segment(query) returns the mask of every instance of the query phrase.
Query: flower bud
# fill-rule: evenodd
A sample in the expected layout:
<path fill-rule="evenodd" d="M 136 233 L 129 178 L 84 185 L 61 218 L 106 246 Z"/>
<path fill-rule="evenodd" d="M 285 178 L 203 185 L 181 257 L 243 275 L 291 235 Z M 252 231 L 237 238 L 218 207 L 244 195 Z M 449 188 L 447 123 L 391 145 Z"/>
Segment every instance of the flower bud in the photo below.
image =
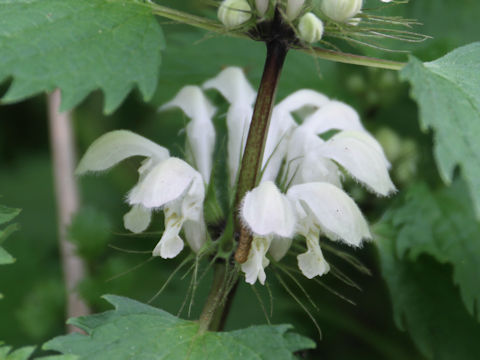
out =
<path fill-rule="evenodd" d="M 325 15 L 335 21 L 340 22 L 345 22 L 352 18 L 360 12 L 363 4 L 363 0 L 323 0 L 322 2 L 321 9 Z"/>
<path fill-rule="evenodd" d="M 270 0 L 255 0 L 256 8 L 259 16 L 262 17 L 264 16 L 268 9 Z"/>
<path fill-rule="evenodd" d="M 305 0 L 288 0 L 287 2 L 286 11 L 287 19 L 291 21 L 298 17 L 300 13 L 305 2 Z"/>
<path fill-rule="evenodd" d="M 301 17 L 298 27 L 299 35 L 302 40 L 308 43 L 311 43 L 319 41 L 322 38 L 324 29 L 323 22 L 317 17 L 313 13 L 309 12 Z"/>
<path fill-rule="evenodd" d="M 218 11 L 218 18 L 227 28 L 231 28 L 236 27 L 244 23 L 250 19 L 252 15 L 252 10 L 247 0 L 224 0 L 220 5 Z"/>

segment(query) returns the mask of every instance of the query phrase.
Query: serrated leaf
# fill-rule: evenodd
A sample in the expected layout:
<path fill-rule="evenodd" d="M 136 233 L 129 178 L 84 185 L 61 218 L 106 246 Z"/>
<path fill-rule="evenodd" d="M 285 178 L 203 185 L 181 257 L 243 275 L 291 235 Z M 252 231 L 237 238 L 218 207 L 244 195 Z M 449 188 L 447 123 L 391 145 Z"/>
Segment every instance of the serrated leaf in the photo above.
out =
<path fill-rule="evenodd" d="M 406 194 L 405 201 L 400 205 L 388 211 L 383 219 L 383 224 L 387 224 L 395 230 L 396 246 L 399 258 L 407 256 L 413 261 L 421 254 L 427 254 L 434 257 L 441 263 L 447 263 L 453 265 L 453 281 L 459 286 L 462 299 L 468 311 L 480 321 L 480 314 L 477 310 L 480 302 L 480 223 L 476 220 L 471 202 L 468 196 L 465 184 L 460 181 L 455 181 L 451 187 L 432 192 L 425 184 L 414 187 Z"/>
<path fill-rule="evenodd" d="M 97 360 L 102 359 L 114 359 L 119 360 L 128 359 L 145 360 L 166 359 L 179 360 L 185 359 L 194 360 L 206 359 L 279 360 L 294 359 L 292 352 L 315 347 L 314 343 L 303 336 L 289 337 L 290 325 L 267 326 L 255 326 L 245 329 L 229 332 L 211 333 L 198 333 L 199 323 L 177 318 L 162 310 L 123 297 L 108 295 L 105 299 L 115 306 L 115 310 L 95 315 L 73 319 L 70 323 L 86 331 L 88 335 L 73 334 L 55 338 L 44 345 L 44 349 L 60 351 L 65 354 L 77 355 L 81 359 Z"/>
<path fill-rule="evenodd" d="M 0 46 L 2 53 L 0 60 L 0 82 L 12 76 L 13 82 L 2 100 L 7 103 L 21 100 L 43 91 L 51 91 L 58 87 L 62 90 L 62 110 L 70 109 L 80 102 L 91 92 L 100 88 L 105 94 L 104 112 L 109 113 L 116 109 L 136 83 L 145 99 L 149 99 L 153 94 L 156 87 L 161 57 L 160 50 L 165 46 L 161 29 L 151 12 L 138 1 L 132 0 L 17 0 L 15 1 L 0 1 Z"/>
<path fill-rule="evenodd" d="M 455 167 L 459 164 L 463 176 L 469 185 L 471 194 L 475 204 L 477 215 L 480 216 L 480 143 L 477 138 L 480 133 L 480 61 L 480 41 L 457 49 L 443 57 L 432 62 L 423 63 L 412 56 L 409 63 L 401 72 L 401 77 L 412 84 L 411 95 L 419 104 L 420 110 L 421 124 L 424 129 L 432 128 L 435 132 L 435 156 L 442 178 L 448 185 L 451 181 Z"/>
<path fill-rule="evenodd" d="M 451 282 L 451 274 L 447 266 L 443 266 L 426 256 L 422 256 L 415 262 L 406 259 L 401 261 L 395 253 L 395 231 L 384 224 L 381 238 L 377 240 L 383 277 L 386 281 L 391 295 L 396 323 L 402 329 L 408 330 L 416 345 L 427 358 L 434 360 L 450 360 L 454 359 L 471 360 L 477 360 L 480 353 L 480 325 L 466 311 L 461 301 L 457 290 Z"/>

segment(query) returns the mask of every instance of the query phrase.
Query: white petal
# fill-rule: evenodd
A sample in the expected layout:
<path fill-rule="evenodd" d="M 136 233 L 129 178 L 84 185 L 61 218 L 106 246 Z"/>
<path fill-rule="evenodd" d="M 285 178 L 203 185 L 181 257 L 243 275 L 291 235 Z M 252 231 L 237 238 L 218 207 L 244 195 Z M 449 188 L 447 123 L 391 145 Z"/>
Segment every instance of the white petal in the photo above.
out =
<path fill-rule="evenodd" d="M 277 176 L 286 153 L 290 133 L 297 125 L 290 113 L 276 107 L 274 108 L 266 142 L 262 163 L 262 170 L 263 172 L 262 181 L 271 181 L 275 180 Z"/>
<path fill-rule="evenodd" d="M 276 261 L 280 261 L 287 253 L 291 246 L 292 242 L 292 237 L 284 238 L 278 237 L 274 237 L 270 245 L 269 249 L 269 253 L 275 260 Z"/>
<path fill-rule="evenodd" d="M 203 202 L 205 194 L 205 186 L 200 177 L 198 176 L 193 179 L 193 180 L 184 197 L 181 203 L 181 208 L 182 216 L 186 219 L 196 221 L 198 222 L 203 221 Z"/>
<path fill-rule="evenodd" d="M 301 89 L 291 94 L 277 104 L 275 108 L 286 112 L 293 112 L 302 108 L 306 106 L 311 106 L 317 108 L 325 106 L 329 101 L 328 97 L 316 91 L 309 89 Z"/>
<path fill-rule="evenodd" d="M 325 142 L 320 138 L 318 137 L 302 124 L 302 125 L 296 128 L 292 132 L 291 136 L 289 137 L 286 157 L 287 175 L 287 179 L 289 179 L 297 172 L 299 167 L 303 161 L 306 155 L 313 149 L 315 149 L 323 144 Z"/>
<path fill-rule="evenodd" d="M 209 184 L 212 167 L 212 161 L 215 144 L 215 130 L 212 122 L 210 118 L 202 118 L 198 117 L 193 119 L 186 127 L 187 138 L 196 167 L 202 175 L 205 183 Z"/>
<path fill-rule="evenodd" d="M 180 238 L 179 233 L 183 224 L 183 219 L 170 209 L 166 207 L 165 212 L 165 230 L 160 241 L 156 246 L 153 251 L 153 256 L 159 256 L 163 258 L 173 258 L 179 254 L 184 246 L 184 241 Z"/>
<path fill-rule="evenodd" d="M 314 278 L 316 276 L 321 276 L 327 273 L 330 269 L 330 267 L 323 256 L 319 243 L 319 234 L 311 233 L 306 237 L 308 251 L 304 253 L 297 256 L 298 265 L 300 269 L 305 276 L 310 279 Z"/>
<path fill-rule="evenodd" d="M 255 101 L 256 97 L 256 93 L 252 86 L 251 86 L 242 69 L 238 67 L 228 67 L 221 72 L 214 78 L 207 81 L 203 84 L 203 89 L 217 89 L 227 100 L 231 104 L 252 105 Z"/>
<path fill-rule="evenodd" d="M 342 240 L 349 245 L 360 246 L 362 239 L 370 239 L 371 237 L 367 224 L 355 202 L 342 190 L 331 184 L 316 182 L 292 186 L 287 193 L 287 197 L 296 203 L 297 207 L 303 206 L 307 212 L 298 211 L 297 215 L 301 216 L 306 213 L 306 217 L 314 216 L 313 221 L 319 226 L 326 236 L 333 240 Z M 300 218 L 299 222 L 312 220 Z"/>
<path fill-rule="evenodd" d="M 366 133 L 362 132 L 348 131 L 344 131 L 337 134 L 327 141 L 318 151 L 320 155 L 334 160 L 347 170 L 355 179 L 366 185 L 368 189 L 382 196 L 387 196 L 396 190 L 392 182 L 388 173 L 388 168 L 389 164 L 379 143 L 372 137 Z"/>
<path fill-rule="evenodd" d="M 129 212 L 124 215 L 124 227 L 130 231 L 134 233 L 140 233 L 147 229 L 150 223 L 151 219 L 151 210 L 144 207 L 140 205 L 134 205 Z"/>
<path fill-rule="evenodd" d="M 360 121 L 360 118 L 358 114 L 353 108 L 348 105 L 338 101 L 330 101 L 330 102 L 315 112 L 305 119 L 303 126 L 308 127 L 311 131 L 313 133 L 318 135 L 333 129 L 342 130 L 348 130 L 365 131 Z"/>
<path fill-rule="evenodd" d="M 305 0 L 287 0 L 287 4 L 286 11 L 287 19 L 291 21 L 295 19 L 300 13 L 305 2 Z"/>
<path fill-rule="evenodd" d="M 105 134 L 93 142 L 81 160 L 76 171 L 77 174 L 82 174 L 91 171 L 101 171 L 106 170 L 115 165 L 119 162 L 129 157 L 136 156 L 142 156 L 155 158 L 156 160 L 161 161 L 169 157 L 169 151 L 165 148 L 139 135 L 126 130 L 117 130 Z"/>
<path fill-rule="evenodd" d="M 285 180 L 287 185 L 316 181 L 327 182 L 337 185 L 341 187 L 340 178 L 341 174 L 334 162 L 326 158 L 319 156 L 314 150 L 325 142 L 313 133 L 303 124 L 294 130 L 289 140 L 286 161 L 286 176 Z"/>
<path fill-rule="evenodd" d="M 333 161 L 318 156 L 314 153 L 307 153 L 300 165 L 298 167 L 292 182 L 293 185 L 311 182 L 327 182 L 340 188 L 342 187 L 341 178 L 342 180 L 342 175 L 338 168 Z"/>
<path fill-rule="evenodd" d="M 212 159 L 215 143 L 215 130 L 212 122 L 212 118 L 216 110 L 210 103 L 199 86 L 186 86 L 180 90 L 174 99 L 161 107 L 160 110 L 169 109 L 175 107 L 180 107 L 188 117 L 192 119 L 186 127 L 187 139 L 194 160 L 194 164 L 203 176 L 205 182 L 209 183 L 212 166 Z"/>
<path fill-rule="evenodd" d="M 206 236 L 207 231 L 203 217 L 203 212 L 202 217 L 200 221 L 187 220 L 183 225 L 184 232 L 186 241 L 187 241 L 191 248 L 197 254 L 206 242 L 207 237 Z"/>
<path fill-rule="evenodd" d="M 323 106 L 329 102 L 328 98 L 324 95 L 313 90 L 306 89 L 302 89 L 288 96 L 274 108 L 266 142 L 262 164 L 262 170 L 263 172 L 262 181 L 273 181 L 277 176 L 283 160 L 286 155 L 290 132 L 298 126 L 290 113 L 306 106 L 312 106 L 316 108 Z"/>
<path fill-rule="evenodd" d="M 228 154 L 228 162 L 230 177 L 230 185 L 233 187 L 237 179 L 237 175 L 241 162 L 247 138 L 253 110 L 250 105 L 233 104 L 229 109 L 227 115 L 228 142 L 227 146 Z"/>
<path fill-rule="evenodd" d="M 172 157 L 155 166 L 131 191 L 128 196 L 128 201 L 131 205 L 140 204 L 147 208 L 158 208 L 180 198 L 192 185 L 196 181 L 202 181 L 199 173 L 184 161 L 180 159 Z"/>
<path fill-rule="evenodd" d="M 189 118 L 212 118 L 216 112 L 216 108 L 212 105 L 203 93 L 200 87 L 196 86 L 184 86 L 178 93 L 175 98 L 160 107 L 160 111 L 171 109 L 177 107 L 181 109 Z"/>
<path fill-rule="evenodd" d="M 265 256 L 271 243 L 271 239 L 269 238 L 254 237 L 252 241 L 251 248 L 248 257 L 247 261 L 241 265 L 242 270 L 245 274 L 246 282 L 253 285 L 258 279 L 263 286 L 266 279 L 266 275 L 264 270 L 269 264 L 269 260 Z"/>
<path fill-rule="evenodd" d="M 294 213 L 288 200 L 285 195 L 281 194 L 279 190 L 273 182 L 269 181 L 262 183 L 251 191 L 247 193 L 242 203 L 241 209 L 241 213 L 243 220 L 253 233 L 259 236 L 276 235 L 282 237 L 291 237 L 294 231 L 295 223 Z"/>

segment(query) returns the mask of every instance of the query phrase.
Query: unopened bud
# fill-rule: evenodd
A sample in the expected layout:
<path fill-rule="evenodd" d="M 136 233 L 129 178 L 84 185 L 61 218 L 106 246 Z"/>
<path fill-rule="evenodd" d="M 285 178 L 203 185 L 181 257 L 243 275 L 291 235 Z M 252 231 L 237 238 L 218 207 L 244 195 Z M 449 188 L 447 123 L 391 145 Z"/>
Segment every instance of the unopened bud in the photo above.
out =
<path fill-rule="evenodd" d="M 340 22 L 345 22 L 352 18 L 360 12 L 363 4 L 363 0 L 323 0 L 322 2 L 321 9 L 325 15 L 335 21 Z"/>
<path fill-rule="evenodd" d="M 236 27 L 244 23 L 250 19 L 252 15 L 252 10 L 247 0 L 224 0 L 220 5 L 218 11 L 218 18 L 227 28 L 231 28 Z"/>
<path fill-rule="evenodd" d="M 298 27 L 299 34 L 301 39 L 306 42 L 311 43 L 318 41 L 322 38 L 324 29 L 323 22 L 316 16 L 310 12 L 301 17 Z"/>
<path fill-rule="evenodd" d="M 270 0 L 255 0 L 256 6 L 257 11 L 259 16 L 262 17 L 264 16 L 268 9 Z"/>
<path fill-rule="evenodd" d="M 288 0 L 287 2 L 286 11 L 287 19 L 291 21 L 297 18 L 301 11 L 304 5 L 305 1 L 306 0 Z"/>

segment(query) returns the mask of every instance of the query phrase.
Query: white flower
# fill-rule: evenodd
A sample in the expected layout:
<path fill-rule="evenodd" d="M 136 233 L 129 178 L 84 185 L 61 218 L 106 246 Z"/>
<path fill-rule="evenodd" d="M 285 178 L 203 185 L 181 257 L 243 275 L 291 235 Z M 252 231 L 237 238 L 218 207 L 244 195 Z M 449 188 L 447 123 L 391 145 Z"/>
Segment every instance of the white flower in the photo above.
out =
<path fill-rule="evenodd" d="M 389 163 L 380 145 L 362 126 L 357 113 L 349 106 L 337 101 L 331 101 L 307 117 L 302 124 L 292 132 L 289 143 L 286 156 L 286 184 L 295 184 L 314 181 L 325 181 L 341 187 L 340 183 L 341 175 L 333 161 L 339 164 L 357 180 L 363 184 L 370 190 L 380 195 L 385 196 L 394 192 L 395 188 L 388 174 Z M 316 136 L 331 130 L 342 130 L 327 141 Z"/>
<path fill-rule="evenodd" d="M 256 93 L 246 78 L 241 68 L 235 67 L 228 67 L 214 78 L 207 81 L 203 84 L 203 89 L 216 89 L 224 96 L 231 105 L 228 111 L 227 116 L 228 144 L 227 144 L 229 172 L 230 176 L 230 185 L 233 187 L 236 181 L 248 134 L 250 124 L 253 112 L 253 104 L 256 98 Z"/>
<path fill-rule="evenodd" d="M 265 147 L 262 165 L 263 176 L 261 181 L 275 180 L 281 167 L 282 163 L 287 151 L 289 139 L 293 130 L 298 126 L 293 118 L 292 113 L 306 107 L 317 109 L 325 105 L 329 101 L 326 96 L 315 91 L 307 89 L 303 89 L 295 92 L 288 96 L 278 104 L 274 108 L 266 142 Z"/>
<path fill-rule="evenodd" d="M 287 253 L 296 234 L 303 236 L 307 251 L 297 256 L 299 268 L 307 278 L 324 275 L 330 268 L 323 255 L 320 243 L 321 236 L 357 247 L 371 236 L 367 224 L 355 202 L 341 189 L 344 171 L 377 195 L 386 196 L 396 191 L 388 173 L 390 165 L 380 145 L 364 128 L 356 111 L 346 104 L 333 100 L 313 90 L 303 89 L 288 96 L 274 107 L 266 141 L 259 184 L 246 194 L 238 211 L 245 227 L 253 237 L 246 263 L 241 265 L 247 282 L 253 284 L 258 280 L 263 285 L 266 279 L 265 268 L 270 264 L 269 257 L 279 262 Z M 125 227 L 134 232 L 144 231 L 150 223 L 152 210 L 162 209 L 165 217 L 165 230 L 159 242 L 153 251 L 153 255 L 168 258 L 176 257 L 184 247 L 181 231 L 192 250 L 198 253 L 207 241 L 208 233 L 203 211 L 206 185 L 211 178 L 215 141 L 215 131 L 212 119 L 216 111 L 199 86 L 186 86 L 170 101 L 159 109 L 163 110 L 178 107 L 191 119 L 186 129 L 190 165 L 183 160 L 169 156 L 168 150 L 138 135 L 122 130 L 106 134 L 93 143 L 80 163 L 77 173 L 106 170 L 126 158 L 139 155 L 146 158 L 138 170 L 140 179 L 127 197 L 132 208 L 124 217 Z M 234 191 L 252 116 L 256 93 L 239 67 L 229 67 L 203 84 L 203 89 L 216 89 L 230 104 L 226 117 L 228 131 L 227 158 L 232 196 Z"/>
<path fill-rule="evenodd" d="M 239 26 L 244 23 L 248 21 L 252 16 L 251 12 L 251 8 L 247 0 L 224 0 L 219 6 L 217 15 L 220 21 L 228 28 L 233 28 Z"/>
<path fill-rule="evenodd" d="M 168 258 L 175 257 L 183 248 L 183 240 L 179 237 L 179 233 L 186 220 L 202 224 L 203 220 L 203 203 L 205 192 L 201 175 L 183 160 L 172 157 L 155 166 L 131 191 L 128 196 L 128 202 L 132 205 L 140 205 L 148 209 L 162 208 L 165 215 L 165 230 L 160 241 L 153 251 L 153 255 Z M 199 251 L 199 243 L 190 244 L 195 251 Z"/>
<path fill-rule="evenodd" d="M 364 132 L 356 131 L 342 131 L 331 138 L 314 151 L 319 155 L 334 160 L 347 170 L 352 176 L 363 184 L 370 190 L 382 196 L 386 196 L 396 191 L 396 189 L 390 178 L 388 171 L 389 163 L 379 143 L 370 135 Z"/>
<path fill-rule="evenodd" d="M 363 239 L 371 239 L 368 226 L 359 209 L 351 198 L 339 188 L 331 184 L 318 182 L 316 183 L 308 183 L 294 186 L 288 190 L 287 197 L 294 202 L 298 220 L 298 232 L 306 238 L 307 252 L 298 256 L 299 267 L 305 276 L 309 278 L 328 272 L 329 267 L 324 258 L 319 245 L 319 238 L 322 233 L 332 240 L 338 240 L 353 246 L 359 246 Z"/>
<path fill-rule="evenodd" d="M 90 172 L 105 171 L 127 158 L 135 156 L 142 156 L 147 158 L 142 164 L 138 171 L 141 179 L 146 175 L 151 167 L 162 162 L 169 158 L 169 151 L 165 148 L 141 136 L 126 130 L 117 130 L 105 134 L 92 143 L 78 165 L 76 172 L 77 176 Z M 145 230 L 149 226 L 151 218 L 151 210 L 145 207 L 139 205 L 133 207 L 124 217 L 124 224 L 125 228 L 135 233 L 139 233 Z"/>
<path fill-rule="evenodd" d="M 321 9 L 325 15 L 335 21 L 340 22 L 345 22 L 351 19 L 361 11 L 363 3 L 363 0 L 322 0 Z"/>
<path fill-rule="evenodd" d="M 269 265 L 270 261 L 266 258 L 266 254 L 270 246 L 271 242 L 271 238 L 257 237 L 254 236 L 252 242 L 251 247 L 247 261 L 241 265 L 242 270 L 245 274 L 245 281 L 253 285 L 258 279 L 261 284 L 264 285 L 266 279 L 265 268 Z"/>
<path fill-rule="evenodd" d="M 274 183 L 270 181 L 267 181 L 262 183 L 256 188 L 246 194 L 241 207 L 241 216 L 245 225 L 249 228 L 253 235 L 253 240 L 247 261 L 242 265 L 242 269 L 246 274 L 246 281 L 252 284 L 258 279 L 263 284 L 265 280 L 265 276 L 264 269 L 269 263 L 265 256 L 272 243 L 278 242 L 278 246 L 273 248 L 274 254 L 274 258 L 282 258 L 290 246 L 292 237 L 295 229 L 295 215 L 288 199 L 281 193 Z"/>
<path fill-rule="evenodd" d="M 165 110 L 177 107 L 181 109 L 192 121 L 186 126 L 187 140 L 190 147 L 190 153 L 193 158 L 193 165 L 199 170 L 203 177 L 205 183 L 209 183 L 212 166 L 212 160 L 215 144 L 215 130 L 211 119 L 217 110 L 211 104 L 198 86 L 186 86 L 179 91 L 174 99 L 163 105 L 159 110 Z"/>
<path fill-rule="evenodd" d="M 308 12 L 300 18 L 298 26 L 299 35 L 300 39 L 308 43 L 313 43 L 319 41 L 323 37 L 324 27 L 323 22 L 317 16 L 310 12 Z"/>
<path fill-rule="evenodd" d="M 126 158 L 134 156 L 142 156 L 147 157 L 142 163 L 139 169 L 139 183 L 129 192 L 128 201 L 132 206 L 131 210 L 124 216 L 124 224 L 127 229 L 136 233 L 144 231 L 150 223 L 152 210 L 159 208 L 164 208 L 166 228 L 161 240 L 153 252 L 153 255 L 168 258 L 176 256 L 183 247 L 183 242 L 178 235 L 184 223 L 186 228 L 187 240 L 194 251 L 198 252 L 206 240 L 206 231 L 203 219 L 204 184 L 201 175 L 189 165 L 182 160 L 170 157 L 167 149 L 141 136 L 125 130 L 116 130 L 102 136 L 91 145 L 80 162 L 76 172 L 79 175 L 92 171 L 102 171 L 110 168 Z M 195 227 L 194 232 L 188 230 Z"/>

